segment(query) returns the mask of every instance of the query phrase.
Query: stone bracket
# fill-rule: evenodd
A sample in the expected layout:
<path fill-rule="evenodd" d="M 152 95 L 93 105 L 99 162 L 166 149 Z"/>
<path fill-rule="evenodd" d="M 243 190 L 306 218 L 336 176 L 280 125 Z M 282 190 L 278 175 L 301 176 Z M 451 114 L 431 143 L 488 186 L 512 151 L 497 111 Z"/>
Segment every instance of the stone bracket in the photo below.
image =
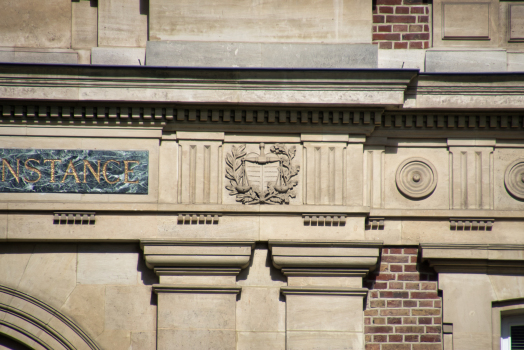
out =
<path fill-rule="evenodd" d="M 494 219 L 459 218 L 450 218 L 450 230 L 475 231 L 491 231 L 494 223 Z"/>
<path fill-rule="evenodd" d="M 53 224 L 63 225 L 64 224 L 89 225 L 95 225 L 95 212 L 54 212 L 53 220 Z"/>
<path fill-rule="evenodd" d="M 194 213 L 190 214 L 190 213 L 183 214 L 179 213 L 177 221 L 179 225 L 212 225 L 210 224 L 217 225 L 219 222 L 219 218 L 223 215 L 219 214 Z"/>
<path fill-rule="evenodd" d="M 384 218 L 382 217 L 369 217 L 366 222 L 366 229 L 377 230 L 383 230 L 384 228 Z"/>
<path fill-rule="evenodd" d="M 346 222 L 346 215 L 333 215 L 311 214 L 303 215 L 304 226 L 345 226 Z"/>

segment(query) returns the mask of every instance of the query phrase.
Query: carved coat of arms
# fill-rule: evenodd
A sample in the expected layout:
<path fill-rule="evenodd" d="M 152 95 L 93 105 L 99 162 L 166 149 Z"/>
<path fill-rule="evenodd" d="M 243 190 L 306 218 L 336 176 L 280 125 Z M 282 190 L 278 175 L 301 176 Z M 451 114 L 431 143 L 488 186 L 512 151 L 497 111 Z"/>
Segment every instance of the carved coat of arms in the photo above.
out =
<path fill-rule="evenodd" d="M 232 146 L 231 152 L 226 155 L 226 177 L 230 183 L 226 188 L 231 196 L 236 196 L 236 201 L 245 204 L 289 204 L 290 198 L 296 198 L 296 193 L 294 189 L 298 182 L 294 177 L 298 174 L 300 167 L 292 162 L 295 157 L 296 151 L 295 145 L 289 148 L 281 144 L 276 144 L 271 147 L 269 154 L 265 154 L 265 146 L 262 142 L 259 147 L 260 149 L 260 154 L 252 153 L 245 153 L 246 145 Z"/>

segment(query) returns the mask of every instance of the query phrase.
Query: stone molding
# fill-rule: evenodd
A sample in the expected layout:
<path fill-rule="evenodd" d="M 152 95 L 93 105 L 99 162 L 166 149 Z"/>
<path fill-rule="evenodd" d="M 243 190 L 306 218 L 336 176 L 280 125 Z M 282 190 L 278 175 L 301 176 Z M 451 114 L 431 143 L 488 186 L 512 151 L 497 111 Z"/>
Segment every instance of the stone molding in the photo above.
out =
<path fill-rule="evenodd" d="M 239 294 L 243 288 L 240 286 L 216 285 L 184 285 L 162 284 L 153 284 L 153 290 L 156 294 L 161 293 L 201 293 L 224 294 Z"/>
<path fill-rule="evenodd" d="M 291 287 L 280 287 L 281 293 L 284 295 L 329 295 L 333 296 L 337 295 L 346 296 L 359 296 L 363 297 L 367 296 L 368 290 L 367 288 L 352 288 L 336 287 L 314 286 L 295 286 Z"/>
<path fill-rule="evenodd" d="M 428 262 L 438 273 L 478 273 L 513 274 L 524 274 L 524 245 L 490 244 L 421 244 L 422 260 Z"/>
<path fill-rule="evenodd" d="M 285 240 L 270 240 L 268 244 L 269 248 L 272 252 L 272 257 L 273 265 L 279 269 L 288 269 L 288 274 L 291 269 L 317 268 L 325 269 L 330 268 L 368 270 L 373 270 L 377 264 L 379 253 L 382 242 L 366 241 L 357 241 L 353 242 L 341 241 L 317 241 L 299 240 L 295 241 Z"/>
<path fill-rule="evenodd" d="M 8 314 L 14 316 L 9 318 L 9 321 L 0 316 L 0 333 L 4 333 L 2 328 L 10 329 L 9 336 L 14 338 L 21 343 L 25 344 L 31 348 L 42 349 L 64 349 L 71 350 L 80 348 L 98 350 L 100 349 L 93 339 L 69 318 L 57 310 L 38 299 L 14 289 L 0 285 L 0 295 L 3 295 L 2 300 L 9 300 L 9 298 L 13 298 L 9 305 L 0 303 L 0 314 Z M 35 310 L 36 307 L 39 311 L 28 313 L 27 310 Z M 34 332 L 36 328 L 39 332 Z"/>
<path fill-rule="evenodd" d="M 244 268 L 248 266 L 251 256 L 251 251 L 254 247 L 255 241 L 237 241 L 215 240 L 193 240 L 141 240 L 141 247 L 144 251 L 144 256 L 146 264 L 149 268 L 165 267 L 215 267 Z"/>
<path fill-rule="evenodd" d="M 495 220 L 494 219 L 470 218 L 450 218 L 450 230 L 475 231 L 491 231 Z"/>

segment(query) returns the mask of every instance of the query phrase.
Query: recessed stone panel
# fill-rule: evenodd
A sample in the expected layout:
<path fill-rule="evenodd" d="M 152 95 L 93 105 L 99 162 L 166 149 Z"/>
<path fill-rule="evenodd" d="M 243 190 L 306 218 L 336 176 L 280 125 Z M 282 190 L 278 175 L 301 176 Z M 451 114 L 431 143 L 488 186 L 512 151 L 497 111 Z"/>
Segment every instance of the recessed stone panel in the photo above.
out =
<path fill-rule="evenodd" d="M 442 36 L 443 39 L 465 39 L 469 38 L 482 39 L 489 39 L 490 33 L 489 27 L 490 9 L 490 2 L 468 3 L 446 3 L 442 4 L 443 19 Z"/>
<path fill-rule="evenodd" d="M 509 22 L 508 24 L 509 28 L 509 41 L 524 41 L 524 7 L 523 3 L 518 5 L 509 5 Z"/>

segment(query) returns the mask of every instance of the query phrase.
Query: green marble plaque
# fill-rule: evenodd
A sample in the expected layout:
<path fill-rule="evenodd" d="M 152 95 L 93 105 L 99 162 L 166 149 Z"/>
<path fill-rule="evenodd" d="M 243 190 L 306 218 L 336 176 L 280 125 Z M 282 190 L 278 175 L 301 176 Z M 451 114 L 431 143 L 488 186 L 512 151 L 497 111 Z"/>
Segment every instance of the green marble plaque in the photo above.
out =
<path fill-rule="evenodd" d="M 39 193 L 62 193 L 125 194 L 148 194 L 148 151 L 92 150 L 62 150 L 40 149 L 0 149 L 1 173 L 0 192 Z"/>

